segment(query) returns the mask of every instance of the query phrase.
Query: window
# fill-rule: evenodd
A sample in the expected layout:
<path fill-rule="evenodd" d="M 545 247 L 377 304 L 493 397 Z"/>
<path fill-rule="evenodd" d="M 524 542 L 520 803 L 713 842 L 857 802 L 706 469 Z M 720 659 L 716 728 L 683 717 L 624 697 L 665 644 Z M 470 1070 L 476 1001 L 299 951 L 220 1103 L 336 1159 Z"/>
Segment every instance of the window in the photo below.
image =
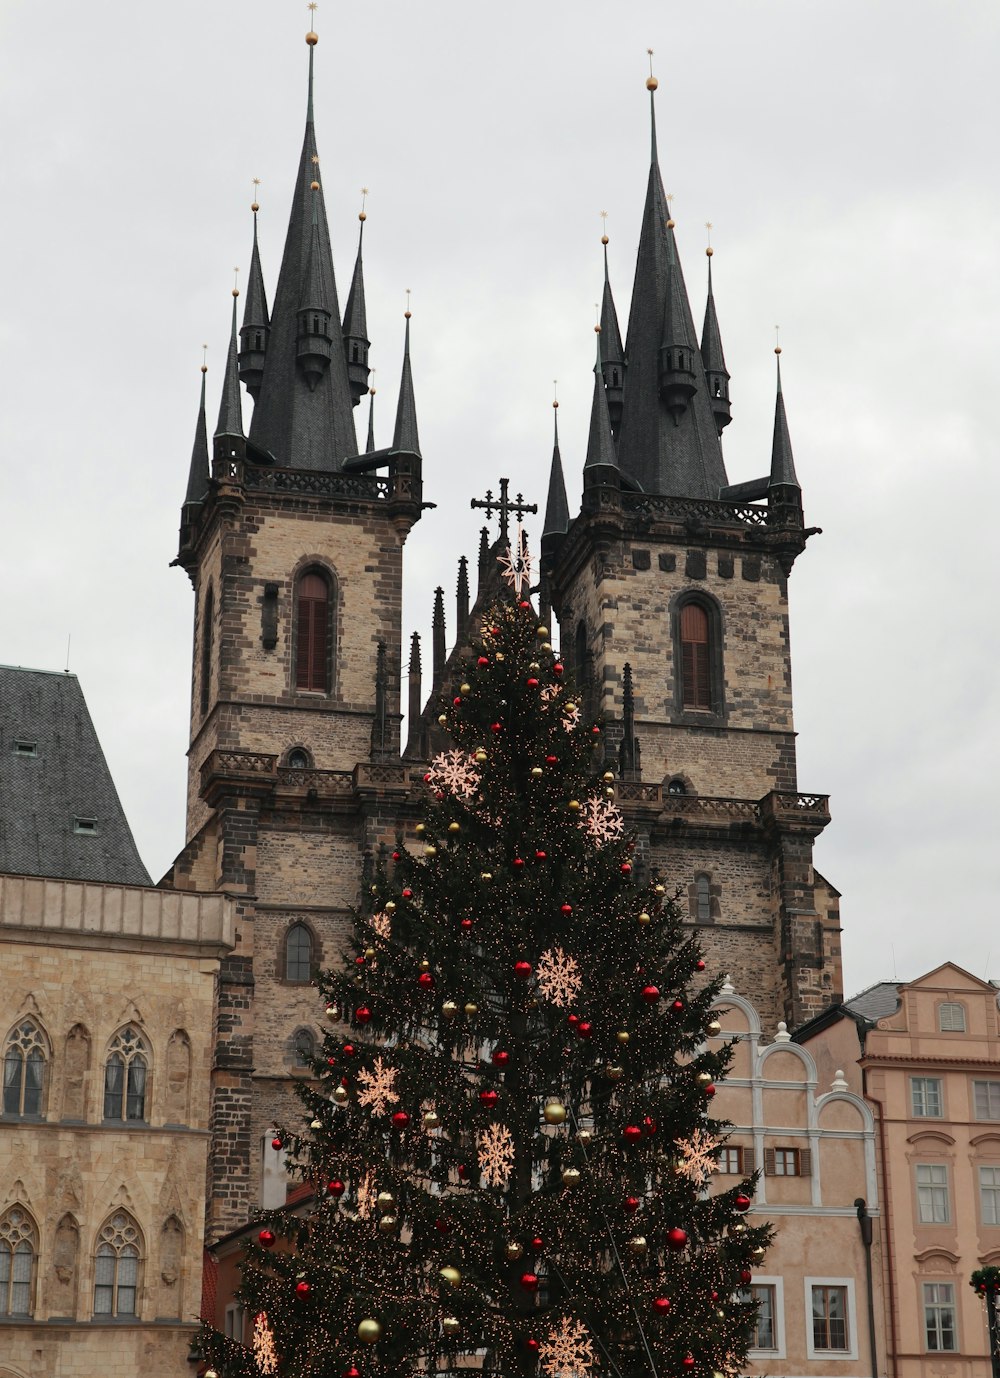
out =
<path fill-rule="evenodd" d="M 975 1119 L 980 1120 L 1000 1120 L 1000 1081 L 974 1080 L 973 1085 Z"/>
<path fill-rule="evenodd" d="M 33 757 L 37 756 L 37 741 L 28 739 L 19 739 L 14 741 L 14 754 L 24 757 Z"/>
<path fill-rule="evenodd" d="M 289 751 L 287 757 L 287 766 L 292 769 L 301 770 L 307 769 L 310 764 L 309 754 L 304 748 L 296 747 Z"/>
<path fill-rule="evenodd" d="M 15 1206 L 8 1210 L 0 1220 L 0 1317 L 19 1317 L 32 1315 L 32 1297 L 36 1239 L 34 1227 L 26 1212 Z"/>
<path fill-rule="evenodd" d="M 935 1224 L 948 1223 L 950 1217 L 947 1166 L 943 1164 L 922 1164 L 916 1166 L 916 1178 L 919 1222 L 923 1224 Z"/>
<path fill-rule="evenodd" d="M 78 816 L 74 816 L 74 833 L 80 835 L 98 835 L 98 826 L 97 819 L 92 817 Z"/>
<path fill-rule="evenodd" d="M 953 1283 L 923 1283 L 923 1298 L 926 1347 L 928 1352 L 957 1351 L 954 1287 Z"/>
<path fill-rule="evenodd" d="M 1000 1167 L 979 1167 L 979 1178 L 981 1218 L 983 1225 L 1000 1225 Z"/>
<path fill-rule="evenodd" d="M 17 1024 L 8 1036 L 4 1057 L 2 1106 L 4 1115 L 20 1117 L 33 1117 L 42 1115 L 45 1078 L 46 1046 L 42 1033 L 34 1021 L 27 1019 Z"/>
<path fill-rule="evenodd" d="M 140 1235 L 135 1222 L 125 1212 L 118 1212 L 100 1230 L 95 1261 L 94 1315 L 98 1317 L 135 1317 L 137 1313 L 140 1255 Z"/>
<path fill-rule="evenodd" d="M 770 1284 L 754 1284 L 749 1289 L 749 1300 L 757 1304 L 757 1312 L 751 1346 L 754 1350 L 777 1351 L 776 1312 L 775 1286 Z"/>
<path fill-rule="evenodd" d="M 669 781 L 667 789 L 668 795 L 675 796 L 685 796 L 688 791 L 685 783 L 683 779 L 675 777 Z"/>
<path fill-rule="evenodd" d="M 939 1007 L 939 1031 L 966 1032 L 966 1016 L 964 1004 L 956 1002 L 943 1002 Z"/>
<path fill-rule="evenodd" d="M 328 656 L 330 609 L 330 591 L 326 576 L 314 570 L 303 575 L 298 584 L 296 606 L 296 646 L 295 683 L 298 690 L 327 693 L 329 687 Z"/>
<path fill-rule="evenodd" d="M 203 716 L 208 712 L 209 703 L 214 611 L 214 590 L 210 583 L 205 597 L 201 633 L 200 701 L 200 711 Z"/>
<path fill-rule="evenodd" d="M 728 1146 L 721 1149 L 718 1156 L 719 1172 L 724 1174 L 739 1175 L 745 1175 L 744 1160 L 744 1148 L 737 1146 Z"/>
<path fill-rule="evenodd" d="M 683 605 L 680 612 L 680 629 L 682 704 L 685 709 L 712 710 L 709 614 L 700 603 L 690 602 Z"/>
<path fill-rule="evenodd" d="M 703 874 L 696 877 L 696 915 L 698 923 L 707 923 L 711 921 L 711 902 L 710 879 L 708 875 Z"/>
<path fill-rule="evenodd" d="M 296 923 L 288 931 L 285 942 L 285 979 L 290 982 L 307 983 L 311 981 L 313 964 L 312 957 L 312 936 L 309 930 L 304 924 Z"/>
<path fill-rule="evenodd" d="M 779 1147 L 765 1150 L 765 1176 L 809 1176 L 811 1172 L 811 1150 L 791 1147 Z"/>
<path fill-rule="evenodd" d="M 914 1117 L 940 1118 L 943 1113 L 942 1082 L 940 1078 L 922 1077 L 912 1077 L 910 1081 L 912 1112 Z"/>
<path fill-rule="evenodd" d="M 238 1303 L 231 1303 L 225 1308 L 224 1331 L 226 1337 L 239 1343 L 244 1343 L 244 1308 Z"/>
<path fill-rule="evenodd" d="M 315 1055 L 315 1039 L 313 1033 L 309 1029 L 301 1028 L 294 1033 L 292 1041 L 293 1054 L 295 1063 L 300 1066 L 308 1066 L 311 1060 Z"/>
<path fill-rule="evenodd" d="M 148 1051 L 140 1034 L 133 1027 L 127 1027 L 114 1036 L 105 1068 L 104 1119 L 131 1122 L 144 1121 L 148 1068 Z"/>
<path fill-rule="evenodd" d="M 847 1290 L 842 1286 L 815 1286 L 811 1287 L 812 1297 L 812 1347 L 818 1351 L 847 1351 L 848 1345 Z"/>

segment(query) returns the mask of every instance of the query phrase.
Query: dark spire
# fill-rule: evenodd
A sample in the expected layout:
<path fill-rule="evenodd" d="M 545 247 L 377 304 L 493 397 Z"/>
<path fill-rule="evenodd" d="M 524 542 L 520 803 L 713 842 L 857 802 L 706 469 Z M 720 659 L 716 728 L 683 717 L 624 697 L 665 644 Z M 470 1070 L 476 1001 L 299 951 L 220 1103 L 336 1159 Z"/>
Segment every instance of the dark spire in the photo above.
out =
<path fill-rule="evenodd" d="M 714 297 L 712 275 L 712 260 L 713 250 L 710 244 L 706 250 L 708 261 L 708 292 L 701 344 L 701 354 L 708 386 L 711 407 L 719 435 L 731 420 L 731 409 L 729 391 L 730 376 L 726 368 Z"/>
<path fill-rule="evenodd" d="M 329 368 L 334 346 L 331 337 L 332 316 L 327 301 L 322 269 L 323 250 L 320 238 L 317 204 L 319 184 L 315 181 L 312 185 L 313 198 L 312 227 L 310 245 L 297 314 L 297 333 L 296 356 L 298 365 L 312 393 Z"/>
<path fill-rule="evenodd" d="M 411 314 L 408 309 L 405 314 L 406 324 L 403 363 L 392 447 L 393 451 L 400 451 L 420 455 L 416 412 L 410 358 L 410 324 Z"/>
<path fill-rule="evenodd" d="M 421 715 L 422 705 L 421 682 L 422 678 L 420 636 L 415 631 L 411 638 L 411 650 L 408 671 L 408 737 L 406 749 L 406 755 L 421 755 Z"/>
<path fill-rule="evenodd" d="M 319 171 L 312 101 L 315 34 L 306 35 L 309 46 L 309 90 L 306 125 L 283 255 L 272 311 L 263 375 L 251 425 L 251 440 L 257 448 L 270 453 L 279 466 L 339 472 L 345 459 L 358 453 L 351 395 L 344 352 L 330 238 Z M 328 337 L 314 336 L 318 356 L 303 350 L 302 326 L 314 323 L 301 315 L 302 305 L 318 306 L 316 325 L 322 325 L 321 315 L 329 318 Z M 312 363 L 314 357 L 324 357 L 320 372 L 310 377 L 300 359 Z"/>
<path fill-rule="evenodd" d="M 586 487 L 620 481 L 617 458 L 608 407 L 608 401 L 601 368 L 600 328 L 597 327 L 595 374 L 594 390 L 587 453 L 584 469 L 584 483 Z"/>
<path fill-rule="evenodd" d="M 207 366 L 203 364 L 201 370 L 200 402 L 192 453 L 185 501 L 185 505 L 201 503 L 209 490 L 209 456 L 206 415 L 206 382 Z"/>
<path fill-rule="evenodd" d="M 780 347 L 775 348 L 777 367 L 777 386 L 769 488 L 786 487 L 799 489 L 799 484 L 796 475 L 784 404 L 780 368 Z"/>
<path fill-rule="evenodd" d="M 470 594 L 468 574 L 468 560 L 464 555 L 459 559 L 457 585 L 456 615 L 456 645 L 464 645 L 468 634 L 470 602 Z"/>
<path fill-rule="evenodd" d="M 375 451 L 374 424 L 374 398 L 376 390 L 373 385 L 369 390 L 370 403 L 369 408 L 368 427 L 366 445 L 366 453 L 371 453 Z"/>
<path fill-rule="evenodd" d="M 224 374 L 221 400 L 217 426 L 215 432 L 215 438 L 226 437 L 237 437 L 242 440 L 244 436 L 242 421 L 238 366 L 238 348 L 237 303 L 239 295 L 238 289 L 234 287 L 232 291 L 232 313 L 231 334 Z"/>
<path fill-rule="evenodd" d="M 368 354 L 370 342 L 367 337 L 367 327 L 362 255 L 364 227 L 366 214 L 363 208 L 359 215 L 360 226 L 357 255 L 343 320 L 343 334 L 349 381 L 354 406 L 357 406 L 368 388 Z"/>
<path fill-rule="evenodd" d="M 567 531 L 569 523 L 569 512 L 559 446 L 558 427 L 558 401 L 553 401 L 554 429 L 554 441 L 547 498 L 542 533 L 542 541 L 551 536 L 562 536 Z"/>
<path fill-rule="evenodd" d="M 634 694 L 631 664 L 626 662 L 623 666 L 623 710 L 622 723 L 623 733 L 619 748 L 619 776 L 624 780 L 641 780 L 641 750 L 639 740 L 635 733 L 634 706 Z"/>
<path fill-rule="evenodd" d="M 242 325 L 240 332 L 239 375 L 251 397 L 256 400 L 259 395 L 270 328 L 265 286 L 261 267 L 258 244 L 257 223 L 258 204 L 256 200 L 251 204 L 254 220 L 252 253 Z"/>
<path fill-rule="evenodd" d="M 603 235 L 602 239 L 604 263 L 604 285 L 600 319 L 601 333 L 601 356 L 602 372 L 608 396 L 608 407 L 613 431 L 617 434 L 621 423 L 623 394 L 626 364 L 617 314 L 610 284 L 607 253 L 608 235 Z"/>
<path fill-rule="evenodd" d="M 480 533 L 477 566 L 477 597 L 481 596 L 484 589 L 487 572 L 490 565 L 490 548 L 488 527 L 482 527 Z"/>
<path fill-rule="evenodd" d="M 432 620 L 432 628 L 433 680 L 435 689 L 439 687 L 444 670 L 446 657 L 446 636 L 443 594 L 443 588 L 439 585 L 435 590 Z"/>
<path fill-rule="evenodd" d="M 727 481 L 719 440 L 673 232 L 674 227 L 658 166 L 654 98 L 657 81 L 653 76 L 647 81 L 651 102 L 651 163 L 642 220 L 625 353 L 628 363 L 618 441 L 618 457 L 622 471 L 650 492 L 715 499 Z M 681 346 L 670 354 L 666 346 Z"/>

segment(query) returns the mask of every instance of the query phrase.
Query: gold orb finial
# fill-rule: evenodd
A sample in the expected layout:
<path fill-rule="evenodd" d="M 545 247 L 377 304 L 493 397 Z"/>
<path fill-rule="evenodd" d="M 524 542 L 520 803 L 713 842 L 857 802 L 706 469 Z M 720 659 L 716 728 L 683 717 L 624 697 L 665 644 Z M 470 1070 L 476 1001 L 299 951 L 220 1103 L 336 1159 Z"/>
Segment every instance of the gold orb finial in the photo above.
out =
<path fill-rule="evenodd" d="M 251 204 L 251 210 L 255 215 L 259 210 L 259 204 L 257 198 L 257 189 L 261 183 L 261 179 L 255 177 L 251 179 L 254 190 L 253 195 L 253 200 Z"/>
<path fill-rule="evenodd" d="M 237 265 L 234 269 L 234 286 L 232 290 L 232 295 L 235 299 L 240 295 L 238 285 L 238 275 L 240 270 Z"/>
<path fill-rule="evenodd" d="M 320 184 L 317 180 L 313 180 L 310 185 L 310 188 L 313 192 L 317 192 L 320 188 Z"/>
<path fill-rule="evenodd" d="M 780 327 L 776 324 L 774 328 L 775 332 L 776 343 L 774 351 L 775 354 L 780 356 L 781 352 L 780 339 L 779 340 Z"/>
<path fill-rule="evenodd" d="M 602 231 L 601 243 L 605 246 L 610 242 L 606 232 L 606 222 L 608 214 L 606 210 L 602 210 L 600 214 L 602 221 Z"/>
<path fill-rule="evenodd" d="M 405 289 L 406 295 L 406 309 L 404 313 L 404 318 L 407 320 L 411 319 L 410 301 L 411 293 L 411 289 Z"/>
<path fill-rule="evenodd" d="M 207 373 L 207 353 L 208 347 L 207 343 L 202 345 L 203 353 L 203 361 L 201 367 L 201 373 Z"/>
<path fill-rule="evenodd" d="M 646 87 L 650 92 L 655 91 L 658 87 L 658 82 L 653 74 L 652 67 L 652 58 L 654 50 L 648 47 L 647 52 L 649 59 L 650 74 L 646 81 Z"/>
<path fill-rule="evenodd" d="M 712 222 L 705 222 L 708 242 L 706 249 L 706 254 L 710 259 L 713 255 L 714 251 L 711 242 L 711 233 L 713 226 Z"/>
<path fill-rule="evenodd" d="M 558 409 L 559 403 L 557 396 L 558 380 L 553 380 L 553 386 L 554 398 L 552 405 L 554 409 Z"/>
<path fill-rule="evenodd" d="M 305 37 L 306 44 L 312 47 L 318 43 L 318 36 L 313 27 L 313 18 L 317 5 L 315 0 L 311 0 L 307 7 L 310 13 L 310 28 Z"/>
<path fill-rule="evenodd" d="M 362 206 L 358 217 L 360 222 L 364 223 L 367 217 L 365 208 L 367 196 L 369 194 L 369 190 L 366 186 L 361 188 L 362 202 Z"/>

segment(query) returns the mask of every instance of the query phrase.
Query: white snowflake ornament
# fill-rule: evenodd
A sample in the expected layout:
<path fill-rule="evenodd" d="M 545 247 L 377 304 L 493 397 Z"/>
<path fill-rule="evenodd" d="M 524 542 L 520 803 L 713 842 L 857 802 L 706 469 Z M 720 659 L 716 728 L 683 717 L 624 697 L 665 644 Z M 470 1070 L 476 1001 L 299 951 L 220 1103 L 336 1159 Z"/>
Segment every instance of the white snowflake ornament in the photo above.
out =
<path fill-rule="evenodd" d="M 678 1174 L 686 1177 L 697 1187 L 703 1187 L 712 1174 L 720 1169 L 716 1155 L 721 1139 L 705 1132 L 700 1128 L 695 1128 L 689 1140 L 675 1140 L 674 1145 L 681 1155 L 676 1170 Z"/>
<path fill-rule="evenodd" d="M 515 1156 L 513 1136 L 509 1128 L 505 1125 L 495 1122 L 479 1133 L 477 1138 L 478 1158 L 483 1185 L 505 1187 L 512 1173 Z"/>
<path fill-rule="evenodd" d="M 564 1318 L 560 1323 L 539 1346 L 539 1358 L 543 1371 L 552 1378 L 587 1378 L 596 1363 L 596 1355 L 593 1342 L 586 1327 L 579 1320 Z"/>
<path fill-rule="evenodd" d="M 458 749 L 454 749 L 440 753 L 432 759 L 427 775 L 427 782 L 433 789 L 443 791 L 464 799 L 471 797 L 479 786 L 480 774 L 474 755 Z"/>
<path fill-rule="evenodd" d="M 278 1357 L 267 1314 L 262 1312 L 256 1316 L 253 1327 L 251 1346 L 260 1373 L 264 1375 L 274 1375 L 278 1369 Z"/>
<path fill-rule="evenodd" d="M 384 1062 L 381 1056 L 376 1056 L 372 1070 L 364 1069 L 358 1073 L 359 1092 L 357 1097 L 359 1106 L 370 1107 L 375 1116 L 382 1116 L 387 1112 L 390 1105 L 398 1103 L 399 1097 L 395 1090 L 395 1082 L 399 1071 Z"/>
<path fill-rule="evenodd" d="M 582 986 L 582 978 L 577 960 L 557 946 L 541 953 L 536 970 L 536 985 L 543 997 L 558 1008 L 566 1008 L 574 1002 Z"/>
<path fill-rule="evenodd" d="M 624 831 L 624 817 L 618 808 L 608 800 L 596 798 L 586 801 L 579 812 L 579 822 L 598 847 L 614 841 L 621 837 Z"/>

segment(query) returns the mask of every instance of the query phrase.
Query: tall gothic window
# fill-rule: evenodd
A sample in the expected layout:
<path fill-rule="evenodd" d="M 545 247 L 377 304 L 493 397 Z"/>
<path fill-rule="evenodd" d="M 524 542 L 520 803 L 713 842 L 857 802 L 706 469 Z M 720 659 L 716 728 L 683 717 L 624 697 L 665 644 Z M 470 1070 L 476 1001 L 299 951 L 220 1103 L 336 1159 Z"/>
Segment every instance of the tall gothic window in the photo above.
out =
<path fill-rule="evenodd" d="M 7 1116 L 24 1117 L 40 1116 L 43 1111 L 46 1055 L 46 1043 L 40 1030 L 32 1019 L 25 1019 L 17 1024 L 8 1036 L 4 1054 L 3 1083 L 3 1114 Z"/>
<path fill-rule="evenodd" d="M 140 1034 L 133 1027 L 126 1027 L 117 1033 L 111 1043 L 105 1068 L 104 1119 L 131 1122 L 145 1120 L 148 1065 L 148 1050 Z"/>
<path fill-rule="evenodd" d="M 137 1315 L 137 1308 L 141 1254 L 140 1246 L 141 1238 L 137 1225 L 126 1212 L 118 1212 L 109 1219 L 99 1233 L 95 1261 L 94 1317 L 133 1317 Z"/>
<path fill-rule="evenodd" d="M 314 570 L 304 574 L 298 582 L 296 602 L 295 651 L 295 683 L 298 690 L 327 693 L 330 686 L 329 666 L 331 643 L 331 591 L 327 577 Z"/>
<path fill-rule="evenodd" d="M 288 930 L 285 941 L 285 979 L 290 982 L 307 983 L 312 979 L 313 955 L 312 935 L 307 927 L 301 923 L 296 923 Z"/>
<path fill-rule="evenodd" d="M 33 1282 L 37 1243 L 37 1237 L 31 1218 L 20 1208 L 14 1205 L 0 1219 L 0 1317 L 31 1316 L 33 1308 Z"/>
<path fill-rule="evenodd" d="M 201 636 L 200 697 L 200 707 L 202 715 L 207 713 L 209 704 L 214 612 L 214 591 L 210 583 L 205 596 L 202 621 Z"/>
<path fill-rule="evenodd" d="M 710 623 L 707 611 L 699 603 L 690 602 L 683 605 L 680 616 L 682 700 L 684 709 L 712 710 L 711 682 Z"/>

